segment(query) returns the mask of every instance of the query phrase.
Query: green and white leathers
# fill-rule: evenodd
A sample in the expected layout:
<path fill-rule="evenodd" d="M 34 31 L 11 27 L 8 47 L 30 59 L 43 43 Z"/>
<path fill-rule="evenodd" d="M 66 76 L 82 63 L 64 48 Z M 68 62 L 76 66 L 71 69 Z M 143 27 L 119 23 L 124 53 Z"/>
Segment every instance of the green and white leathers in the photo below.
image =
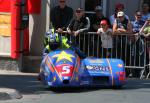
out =
<path fill-rule="evenodd" d="M 51 52 L 49 51 L 54 50 L 52 46 L 56 47 L 55 48 L 55 49 L 59 49 L 57 48 L 62 49 L 66 49 L 70 48 L 70 44 L 69 46 L 67 37 L 59 35 L 58 33 L 55 33 L 54 29 L 50 29 L 50 30 L 46 32 L 46 36 L 44 41 L 45 49 L 47 49 L 47 51 Z"/>

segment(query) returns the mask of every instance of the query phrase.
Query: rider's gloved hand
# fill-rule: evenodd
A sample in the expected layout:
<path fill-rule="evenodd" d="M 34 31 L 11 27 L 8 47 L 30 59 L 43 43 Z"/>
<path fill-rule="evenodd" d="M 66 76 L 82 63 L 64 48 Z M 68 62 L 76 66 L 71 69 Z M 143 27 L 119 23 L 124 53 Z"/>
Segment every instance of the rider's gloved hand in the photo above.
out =
<path fill-rule="evenodd" d="M 62 28 L 58 28 L 57 32 L 60 33 L 64 32 L 63 31 L 63 29 Z"/>
<path fill-rule="evenodd" d="M 79 31 L 75 31 L 74 33 L 74 37 L 75 36 L 79 35 Z"/>
<path fill-rule="evenodd" d="M 72 31 L 71 30 L 67 30 L 68 34 L 72 34 Z"/>

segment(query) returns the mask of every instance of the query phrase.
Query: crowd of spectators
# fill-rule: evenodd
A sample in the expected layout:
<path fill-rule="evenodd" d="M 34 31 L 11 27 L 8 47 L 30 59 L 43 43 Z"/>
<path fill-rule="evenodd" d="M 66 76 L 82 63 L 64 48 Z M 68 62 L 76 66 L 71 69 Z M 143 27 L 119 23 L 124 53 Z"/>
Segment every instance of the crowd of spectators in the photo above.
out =
<path fill-rule="evenodd" d="M 104 57 L 109 57 L 110 52 L 112 52 L 114 47 L 117 53 L 123 52 L 122 53 L 122 55 L 124 55 L 123 59 L 126 58 L 124 54 L 126 52 L 127 52 L 134 55 L 130 55 L 132 56 L 136 56 L 134 54 L 138 54 L 139 53 L 139 55 L 143 56 L 142 54 L 143 46 L 141 41 L 145 39 L 146 37 L 147 41 L 150 41 L 150 18 L 149 5 L 145 3 L 142 4 L 142 10 L 138 10 L 132 15 L 136 18 L 132 21 L 130 21 L 130 19 L 128 15 L 124 12 L 125 6 L 124 8 L 124 4 L 119 3 L 115 5 L 115 9 L 114 14 L 113 14 L 108 18 L 103 15 L 102 11 L 102 7 L 98 5 L 98 6 L 95 7 L 95 14 L 89 17 L 87 17 L 83 8 L 77 8 L 74 13 L 72 8 L 67 6 L 66 4 L 66 0 L 58 0 L 59 2 L 58 6 L 54 7 L 51 11 L 51 21 L 54 28 L 60 33 L 64 30 L 68 32 L 69 34 L 74 35 L 75 38 L 81 39 L 82 42 L 85 39 L 80 34 L 81 34 L 88 31 L 96 32 L 98 36 L 99 34 L 101 39 L 99 46 L 100 44 L 100 48 L 104 50 L 102 51 L 107 54 L 109 54 Z M 98 38 L 94 38 L 90 43 L 96 45 L 99 39 Z M 147 50 L 150 55 L 150 42 L 148 42 L 147 43 Z M 124 50 L 129 47 L 130 44 L 130 52 Z M 133 49 L 136 47 L 138 46 L 138 53 L 137 52 L 137 50 Z M 84 44 L 86 44 L 89 39 L 85 38 L 86 41 Z M 82 48 L 84 43 L 79 43 Z M 116 48 L 116 45 L 121 45 L 119 44 L 123 44 L 123 45 L 119 47 L 117 46 Z M 82 37 L 78 38 L 79 34 L 81 36 Z M 104 52 L 107 51 L 104 49 L 107 49 L 108 53 Z M 143 39 L 142 37 L 141 39 L 141 35 L 145 38 Z M 113 38 L 115 36 L 118 38 Z M 121 35 L 123 36 L 118 36 Z M 94 44 L 93 42 L 94 39 Z"/>

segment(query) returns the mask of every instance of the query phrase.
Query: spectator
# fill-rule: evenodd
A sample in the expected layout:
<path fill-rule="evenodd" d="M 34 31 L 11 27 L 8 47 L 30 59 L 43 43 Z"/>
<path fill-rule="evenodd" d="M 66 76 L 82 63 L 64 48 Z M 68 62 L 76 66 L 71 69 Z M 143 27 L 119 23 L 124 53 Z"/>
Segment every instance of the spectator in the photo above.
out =
<path fill-rule="evenodd" d="M 72 38 L 72 40 L 76 40 L 71 42 L 74 42 L 74 44 L 79 44 L 80 41 L 80 45 L 79 46 L 82 51 L 83 51 L 84 42 L 84 36 L 83 34 L 81 34 L 81 33 L 87 32 L 89 30 L 90 26 L 90 22 L 89 18 L 85 16 L 84 10 L 81 8 L 77 8 L 75 12 L 75 18 L 72 19 L 68 27 L 67 28 L 68 33 L 73 35 Z M 84 44 L 88 44 L 87 43 L 88 40 L 85 41 L 86 43 Z M 78 36 L 80 35 L 78 34 L 80 34 L 82 35 Z"/>
<path fill-rule="evenodd" d="M 115 13 L 114 14 L 110 16 L 110 21 L 112 26 L 114 24 L 115 20 L 117 17 L 117 13 L 124 10 L 124 5 L 120 3 L 119 3 L 115 5 Z M 129 18 L 126 14 L 125 17 L 125 18 L 129 20 Z"/>
<path fill-rule="evenodd" d="M 138 65 L 143 66 L 144 64 L 144 52 L 143 39 L 139 36 L 142 29 L 145 23 L 142 19 L 142 13 L 140 11 L 136 11 L 134 17 L 135 15 L 135 20 L 132 22 L 133 32 L 134 35 L 131 35 L 130 38 L 130 42 L 131 40 L 130 45 L 130 53 L 131 59 L 128 61 L 130 61 L 130 65 L 133 65 L 140 66 Z M 135 70 L 131 70 L 132 72 L 132 74 L 129 74 L 135 77 L 139 77 L 140 75 L 141 70 L 137 70 L 137 69 Z M 137 58 L 135 59 L 132 58 Z"/>
<path fill-rule="evenodd" d="M 72 19 L 68 27 L 67 28 L 68 33 L 71 34 L 73 33 L 74 36 L 77 36 L 81 33 L 88 31 L 90 27 L 90 21 L 88 17 L 85 17 L 84 10 L 81 8 L 77 8 L 79 9 L 76 9 L 75 15 L 76 17 Z"/>
<path fill-rule="evenodd" d="M 103 20 L 107 20 L 109 26 L 110 24 L 109 18 L 108 20 L 105 16 L 104 18 L 104 15 L 102 13 L 102 7 L 100 6 L 96 6 L 95 9 L 95 13 L 96 14 L 92 15 L 91 20 L 91 31 L 93 32 L 97 32 L 97 30 L 98 30 L 100 26 L 100 22 Z M 99 45 L 101 45 L 101 42 L 98 43 L 98 39 L 101 39 L 97 37 L 99 36 L 95 35 L 91 35 L 90 38 L 90 47 L 93 48 L 91 52 L 90 53 L 92 54 L 89 54 L 93 56 L 94 54 L 95 58 L 97 56 L 98 58 L 98 51 L 100 50 L 96 50 L 100 48 L 97 48 Z"/>
<path fill-rule="evenodd" d="M 142 20 L 142 13 L 140 11 L 136 11 L 135 14 L 135 19 L 132 23 L 131 21 L 133 29 L 133 33 L 137 33 L 140 32 L 141 29 L 145 22 Z"/>
<path fill-rule="evenodd" d="M 143 32 L 145 35 L 145 37 L 149 37 L 150 35 L 150 19 L 147 20 L 147 25 L 144 29 Z"/>
<path fill-rule="evenodd" d="M 132 33 L 132 27 L 129 19 L 126 18 L 124 12 L 121 11 L 117 13 L 117 17 L 114 24 L 113 25 L 113 33 L 116 35 L 122 35 L 120 36 L 115 36 L 114 41 L 115 49 L 113 49 L 118 51 L 115 51 L 117 55 L 116 56 L 117 58 L 121 58 L 121 59 L 125 60 L 126 53 L 130 53 L 127 51 L 125 51 L 129 49 L 126 49 L 126 44 L 128 44 L 128 40 L 126 35 L 123 34 L 127 34 Z M 126 61 L 128 59 L 127 57 Z M 129 47 L 128 45 L 127 47 Z"/>
<path fill-rule="evenodd" d="M 73 9 L 67 6 L 66 4 L 66 0 L 58 0 L 59 4 L 59 5 L 53 8 L 52 8 L 50 17 L 52 24 L 52 26 L 56 29 L 54 30 L 58 30 L 58 32 L 61 32 L 66 29 L 69 24 L 69 23 L 73 16 Z"/>
<path fill-rule="evenodd" d="M 91 27 L 92 31 L 97 32 L 98 28 L 99 28 L 99 24 L 101 21 L 102 20 L 107 20 L 109 26 L 110 24 L 109 18 L 108 20 L 105 16 L 104 18 L 104 15 L 102 13 L 102 7 L 100 6 L 96 6 L 95 9 L 95 15 L 92 16 L 91 21 Z"/>
<path fill-rule="evenodd" d="M 113 32 L 116 33 L 122 34 L 125 33 L 131 33 L 132 32 L 132 28 L 130 20 L 126 18 L 124 12 L 121 11 L 117 13 L 117 18 L 116 18 L 114 23 L 113 26 Z"/>
<path fill-rule="evenodd" d="M 149 18 L 150 18 L 150 14 L 149 9 L 150 9 L 148 4 L 147 3 L 143 3 L 142 8 L 142 14 L 143 12 L 142 20 L 145 21 Z"/>
<path fill-rule="evenodd" d="M 112 53 L 113 42 L 112 35 L 112 29 L 109 28 L 109 24 L 108 24 L 107 20 L 102 20 L 100 23 L 100 27 L 97 32 L 101 37 L 102 45 L 102 56 L 106 58 L 110 57 L 108 58 L 110 58 Z"/>
<path fill-rule="evenodd" d="M 146 43 L 147 45 L 147 52 L 149 55 L 148 62 L 150 65 L 150 19 L 148 19 L 147 22 L 147 26 L 148 27 L 144 28 L 143 32 L 145 37 L 146 37 L 147 41 Z"/>

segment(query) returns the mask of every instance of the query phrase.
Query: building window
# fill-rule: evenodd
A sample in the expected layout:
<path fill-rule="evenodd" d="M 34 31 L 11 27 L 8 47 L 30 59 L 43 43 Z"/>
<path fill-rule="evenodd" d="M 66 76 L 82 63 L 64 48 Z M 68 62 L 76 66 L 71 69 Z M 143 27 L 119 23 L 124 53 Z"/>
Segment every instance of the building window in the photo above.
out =
<path fill-rule="evenodd" d="M 97 5 L 101 5 L 102 7 L 102 0 L 85 0 L 85 10 L 88 11 L 94 11 L 94 9 Z"/>

